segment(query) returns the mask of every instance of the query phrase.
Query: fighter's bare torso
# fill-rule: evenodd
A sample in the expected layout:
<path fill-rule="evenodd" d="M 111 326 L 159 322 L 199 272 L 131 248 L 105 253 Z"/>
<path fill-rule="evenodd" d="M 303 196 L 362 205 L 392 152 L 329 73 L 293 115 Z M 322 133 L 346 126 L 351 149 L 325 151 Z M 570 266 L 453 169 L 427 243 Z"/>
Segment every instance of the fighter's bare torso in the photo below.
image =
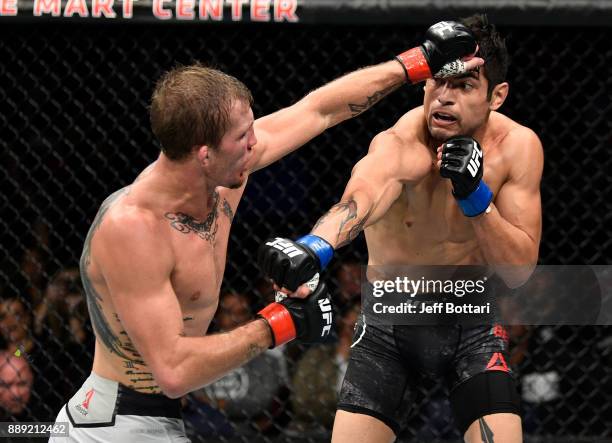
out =
<path fill-rule="evenodd" d="M 189 214 L 181 212 L 181 201 L 172 201 L 161 198 L 154 191 L 156 175 L 155 163 L 142 173 L 133 184 L 114 193 L 102 204 L 88 235 L 81 260 L 81 273 L 85 285 L 90 313 L 96 334 L 96 345 L 93 369 L 99 375 L 119 382 L 138 391 L 149 393 L 161 393 L 159 386 L 125 330 L 113 302 L 103 271 L 97 259 L 100 250 L 105 248 L 104 230 L 108 228 L 109 220 L 120 222 L 123 216 L 136 213 L 143 218 L 143 223 L 159 224 L 159 231 L 169 242 L 174 264 L 170 277 L 171 284 L 181 309 L 185 336 L 204 336 L 217 307 L 218 296 L 225 265 L 227 246 L 232 219 L 244 187 L 235 190 L 219 187 L 215 189 L 208 206 L 211 210 L 205 214 Z"/>
<path fill-rule="evenodd" d="M 391 130 L 402 140 L 402 149 L 398 151 L 401 158 L 388 159 L 389 162 L 398 162 L 402 165 L 420 164 L 416 178 L 404 184 L 402 192 L 382 218 L 365 230 L 369 256 L 369 265 L 432 265 L 485 264 L 486 262 L 469 219 L 462 214 L 452 194 L 451 181 L 441 177 L 437 164 L 436 147 L 432 145 L 423 112 L 423 107 L 419 107 L 404 115 Z M 505 142 L 511 132 L 531 131 L 497 112 L 492 112 L 483 134 L 478 138 L 484 152 L 484 180 L 495 195 L 508 179 L 516 149 L 522 148 Z"/>

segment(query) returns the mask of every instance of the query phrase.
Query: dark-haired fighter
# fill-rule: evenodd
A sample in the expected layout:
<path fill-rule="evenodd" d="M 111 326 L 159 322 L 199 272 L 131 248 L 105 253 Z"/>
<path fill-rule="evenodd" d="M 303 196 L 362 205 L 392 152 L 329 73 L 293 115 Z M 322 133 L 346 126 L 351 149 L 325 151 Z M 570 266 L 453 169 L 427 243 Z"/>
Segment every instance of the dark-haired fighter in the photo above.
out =
<path fill-rule="evenodd" d="M 294 242 L 284 239 L 269 241 L 260 248 L 260 264 L 277 286 L 292 291 L 329 263 L 335 249 L 348 243 L 365 229 L 370 265 L 484 265 L 497 272 L 509 286 L 518 286 L 527 278 L 537 260 L 541 231 L 541 208 L 539 187 L 543 164 L 542 145 L 534 132 L 497 112 L 507 96 L 509 86 L 505 81 L 508 59 L 505 43 L 484 17 L 475 16 L 464 22 L 476 35 L 485 66 L 479 70 L 448 79 L 431 79 L 426 82 L 423 106 L 408 112 L 393 127 L 374 137 L 368 153 L 354 168 L 341 200 L 320 218 L 310 234 Z M 507 336 L 501 326 L 408 326 L 367 324 L 367 314 L 357 329 L 334 425 L 332 442 L 391 442 L 407 417 L 415 373 L 447 378 L 456 422 L 467 442 L 521 442 L 519 400 L 511 370 L 507 364 Z M 499 265 L 525 265 L 521 273 Z M 300 286 L 295 295 L 302 298 L 309 292 Z M 285 254 L 288 248 L 298 249 L 303 254 Z"/>
<path fill-rule="evenodd" d="M 289 300 L 267 306 L 258 319 L 227 333 L 203 336 L 217 307 L 231 224 L 250 172 L 260 169 L 298 148 L 324 130 L 363 111 L 403 83 L 424 80 L 433 74 L 446 75 L 464 72 L 483 63 L 481 59 L 457 60 L 476 52 L 476 40 L 466 28 L 454 23 L 429 28 L 424 45 L 402 54 L 399 59 L 353 72 L 311 93 L 292 106 L 255 120 L 251 109 L 252 97 L 245 85 L 230 75 L 197 65 L 177 68 L 164 75 L 155 88 L 150 109 L 151 126 L 163 149 L 158 159 L 131 185 L 114 193 L 103 203 L 88 233 L 80 264 L 89 310 L 97 339 L 92 374 L 61 411 L 56 421 L 70 421 L 69 438 L 58 441 L 119 442 L 186 441 L 178 398 L 213 381 L 267 349 L 293 339 L 315 341 L 326 335 L 332 322 L 330 304 L 323 286 L 308 300 Z"/>

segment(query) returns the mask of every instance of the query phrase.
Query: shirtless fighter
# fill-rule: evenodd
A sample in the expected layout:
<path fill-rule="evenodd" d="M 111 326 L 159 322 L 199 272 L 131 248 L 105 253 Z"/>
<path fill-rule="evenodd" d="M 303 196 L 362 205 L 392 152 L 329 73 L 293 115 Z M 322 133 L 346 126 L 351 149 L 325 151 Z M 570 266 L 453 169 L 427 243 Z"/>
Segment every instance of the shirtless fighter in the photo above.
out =
<path fill-rule="evenodd" d="M 114 193 L 103 202 L 86 239 L 80 265 L 89 311 L 97 338 L 92 373 L 81 388 L 60 411 L 56 421 L 70 423 L 69 441 L 90 442 L 121 442 L 186 441 L 178 398 L 217 379 L 270 347 L 296 338 L 315 342 L 327 333 L 331 319 L 326 290 L 321 286 L 309 300 L 290 300 L 264 308 L 256 320 L 227 333 L 203 336 L 217 307 L 231 223 L 247 181 L 248 174 L 283 157 L 333 125 L 360 113 L 407 80 L 412 84 L 432 76 L 464 73 L 483 63 L 482 59 L 471 57 L 478 49 L 473 35 L 461 24 L 444 22 L 428 29 L 425 44 L 400 55 L 398 59 L 351 73 L 311 93 L 296 104 L 254 121 L 251 92 L 240 81 L 219 71 L 196 65 L 173 69 L 160 79 L 153 93 L 150 110 L 151 127 L 162 148 L 158 159 L 140 174 L 133 184 Z"/>
<path fill-rule="evenodd" d="M 452 78 L 426 80 L 423 105 L 407 113 L 391 128 L 377 135 L 371 143 L 368 154 L 356 164 L 341 200 L 319 219 L 311 233 L 296 242 L 277 238 L 260 247 L 260 265 L 277 286 L 294 292 L 293 297 L 303 297 L 309 292 L 301 283 L 322 270 L 332 257 L 334 249 L 351 242 L 361 230 L 365 230 L 370 265 L 484 265 L 495 271 L 510 287 L 521 285 L 537 261 L 541 230 L 541 208 L 539 187 L 543 165 L 543 147 L 534 132 L 497 112 L 507 96 L 509 87 L 505 80 L 508 58 L 504 41 L 483 16 L 473 16 L 463 22 L 477 37 L 480 56 L 486 60 L 483 68 Z M 365 314 L 358 325 L 334 423 L 332 442 L 391 442 L 408 414 L 403 405 L 410 394 L 415 373 L 447 378 L 456 422 L 467 442 L 520 442 L 522 438 L 518 396 L 511 371 L 507 365 L 505 334 L 502 327 L 447 325 L 421 326 L 369 325 Z M 498 265 L 522 265 L 522 273 Z M 285 254 L 289 246 L 304 253 Z"/>

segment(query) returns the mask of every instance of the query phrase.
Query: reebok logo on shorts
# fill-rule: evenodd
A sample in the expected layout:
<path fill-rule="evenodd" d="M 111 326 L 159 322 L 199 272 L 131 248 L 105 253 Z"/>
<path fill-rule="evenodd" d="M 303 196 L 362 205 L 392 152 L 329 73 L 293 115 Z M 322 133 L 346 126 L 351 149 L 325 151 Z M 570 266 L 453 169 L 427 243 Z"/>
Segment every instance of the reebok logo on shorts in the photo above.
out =
<path fill-rule="evenodd" d="M 502 354 L 503 353 L 495 352 L 492 356 L 487 365 L 486 369 L 487 371 L 492 370 L 497 370 L 507 372 L 509 372 L 509 369 Z"/>
<path fill-rule="evenodd" d="M 84 401 L 80 404 L 75 405 L 75 410 L 84 416 L 87 416 L 89 412 L 89 405 L 91 400 L 95 393 L 95 392 L 94 388 L 92 388 L 86 392 Z"/>
<path fill-rule="evenodd" d="M 89 408 L 89 404 L 95 392 L 93 388 L 91 388 L 88 392 L 87 390 L 85 401 L 83 401 L 82 406 L 83 408 L 87 409 Z"/>

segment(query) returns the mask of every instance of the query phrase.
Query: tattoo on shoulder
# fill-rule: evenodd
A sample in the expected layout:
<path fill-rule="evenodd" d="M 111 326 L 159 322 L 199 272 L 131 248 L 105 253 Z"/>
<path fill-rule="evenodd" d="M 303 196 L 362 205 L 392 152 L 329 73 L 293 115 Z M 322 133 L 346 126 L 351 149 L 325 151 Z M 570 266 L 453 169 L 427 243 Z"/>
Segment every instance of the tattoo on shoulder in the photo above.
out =
<path fill-rule="evenodd" d="M 349 108 L 353 117 L 354 117 L 362 113 L 378 102 L 380 100 L 391 92 L 398 88 L 402 83 L 398 83 L 376 92 L 372 96 L 368 96 L 365 102 L 361 103 L 349 103 Z"/>
<path fill-rule="evenodd" d="M 200 221 L 189 215 L 181 212 L 174 213 L 169 211 L 163 215 L 169 220 L 172 227 L 178 231 L 184 234 L 194 233 L 206 241 L 214 242 L 218 227 L 218 213 L 219 193 L 215 190 L 213 203 L 211 211 L 204 220 Z"/>
<path fill-rule="evenodd" d="M 479 425 L 482 441 L 482 443 L 494 443 L 494 435 L 492 431 L 486 422 L 484 418 L 479 418 L 478 423 L 479 421 Z"/>
<path fill-rule="evenodd" d="M 231 223 L 234 217 L 234 213 L 230 205 L 224 197 L 223 202 L 222 210 L 223 212 L 229 219 Z"/>

